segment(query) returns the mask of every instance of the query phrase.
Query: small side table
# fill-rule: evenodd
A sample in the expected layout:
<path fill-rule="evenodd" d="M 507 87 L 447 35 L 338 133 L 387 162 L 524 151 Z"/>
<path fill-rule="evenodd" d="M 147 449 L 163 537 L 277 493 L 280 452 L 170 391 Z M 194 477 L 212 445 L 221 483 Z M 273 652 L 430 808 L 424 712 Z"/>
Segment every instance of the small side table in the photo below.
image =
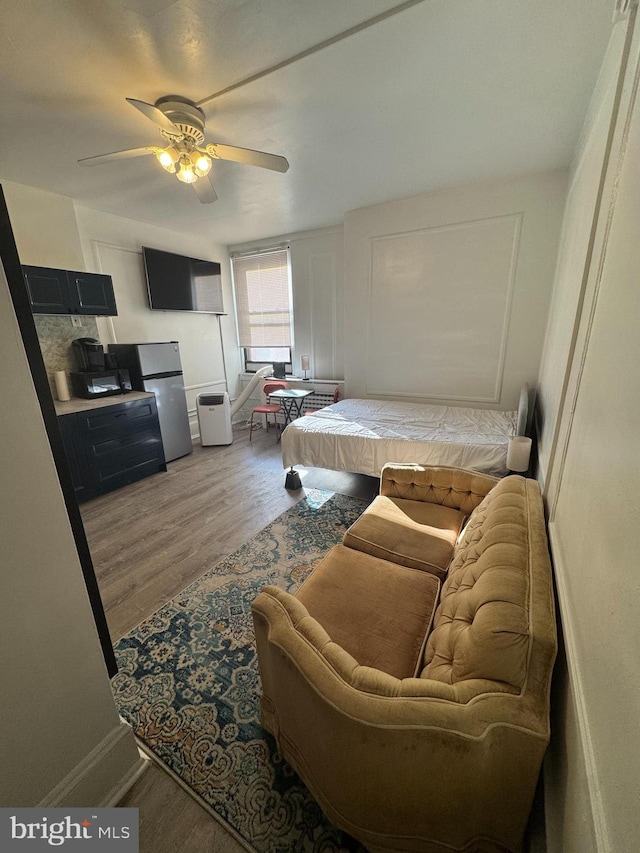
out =
<path fill-rule="evenodd" d="M 302 389 L 288 388 L 274 391 L 269 394 L 269 399 L 275 399 L 281 402 L 284 415 L 284 420 L 283 429 L 292 421 L 301 416 L 303 403 L 305 398 L 314 393 L 314 389 Z M 281 433 L 277 440 L 280 441 Z"/>

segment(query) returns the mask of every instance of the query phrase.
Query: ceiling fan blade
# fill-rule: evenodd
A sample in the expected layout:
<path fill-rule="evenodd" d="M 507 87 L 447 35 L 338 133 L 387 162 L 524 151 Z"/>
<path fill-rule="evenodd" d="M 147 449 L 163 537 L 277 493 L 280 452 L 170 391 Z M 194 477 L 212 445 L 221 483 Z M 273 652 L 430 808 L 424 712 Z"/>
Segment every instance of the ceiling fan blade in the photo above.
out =
<path fill-rule="evenodd" d="M 192 185 L 201 203 L 204 204 L 212 203 L 216 201 L 218 197 L 212 184 L 209 177 L 205 176 L 200 178 L 194 183 Z"/>
<path fill-rule="evenodd" d="M 162 149 L 156 146 L 147 146 L 142 148 L 128 149 L 104 154 L 78 160 L 79 164 L 90 166 L 97 165 L 115 160 L 131 158 L 156 153 Z"/>
<path fill-rule="evenodd" d="M 127 102 L 136 108 L 146 117 L 154 123 L 158 127 L 174 136 L 183 137 L 182 131 L 157 107 L 151 104 L 132 98 L 126 98 Z"/>
<path fill-rule="evenodd" d="M 268 153 L 222 144 L 210 143 L 206 145 L 206 152 L 213 158 L 232 161 L 256 166 L 280 172 L 286 172 L 289 168 L 289 164 L 285 157 Z"/>

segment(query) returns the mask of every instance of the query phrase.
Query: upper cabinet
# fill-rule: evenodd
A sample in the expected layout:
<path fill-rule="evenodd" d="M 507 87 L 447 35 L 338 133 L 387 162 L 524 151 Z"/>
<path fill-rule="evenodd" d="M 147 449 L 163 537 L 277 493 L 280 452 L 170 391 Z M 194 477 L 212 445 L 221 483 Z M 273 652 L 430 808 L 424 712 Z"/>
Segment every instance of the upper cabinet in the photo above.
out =
<path fill-rule="evenodd" d="M 72 314 L 98 316 L 116 316 L 117 312 L 112 281 L 110 275 L 62 270 L 32 266 L 23 266 L 22 268 L 33 313 L 46 314 Z"/>

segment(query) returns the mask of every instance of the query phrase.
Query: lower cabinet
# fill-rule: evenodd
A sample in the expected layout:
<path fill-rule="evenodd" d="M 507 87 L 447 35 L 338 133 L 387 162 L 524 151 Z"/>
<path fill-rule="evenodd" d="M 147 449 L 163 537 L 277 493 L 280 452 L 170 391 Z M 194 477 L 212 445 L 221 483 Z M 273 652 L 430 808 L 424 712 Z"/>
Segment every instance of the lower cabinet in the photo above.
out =
<path fill-rule="evenodd" d="M 161 471 L 166 471 L 166 466 L 155 398 L 118 403 L 96 409 L 61 415 L 58 420 L 77 498 L 79 502 L 105 493 Z"/>

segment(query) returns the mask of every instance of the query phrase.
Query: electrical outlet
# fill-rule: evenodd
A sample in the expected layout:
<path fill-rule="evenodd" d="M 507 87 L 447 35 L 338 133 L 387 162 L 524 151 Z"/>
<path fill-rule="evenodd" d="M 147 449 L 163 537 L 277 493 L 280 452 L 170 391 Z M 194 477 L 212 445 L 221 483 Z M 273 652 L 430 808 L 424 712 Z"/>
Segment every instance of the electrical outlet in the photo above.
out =
<path fill-rule="evenodd" d="M 71 318 L 71 323 L 73 327 L 81 328 L 82 326 L 82 321 L 81 317 L 72 315 Z"/>

